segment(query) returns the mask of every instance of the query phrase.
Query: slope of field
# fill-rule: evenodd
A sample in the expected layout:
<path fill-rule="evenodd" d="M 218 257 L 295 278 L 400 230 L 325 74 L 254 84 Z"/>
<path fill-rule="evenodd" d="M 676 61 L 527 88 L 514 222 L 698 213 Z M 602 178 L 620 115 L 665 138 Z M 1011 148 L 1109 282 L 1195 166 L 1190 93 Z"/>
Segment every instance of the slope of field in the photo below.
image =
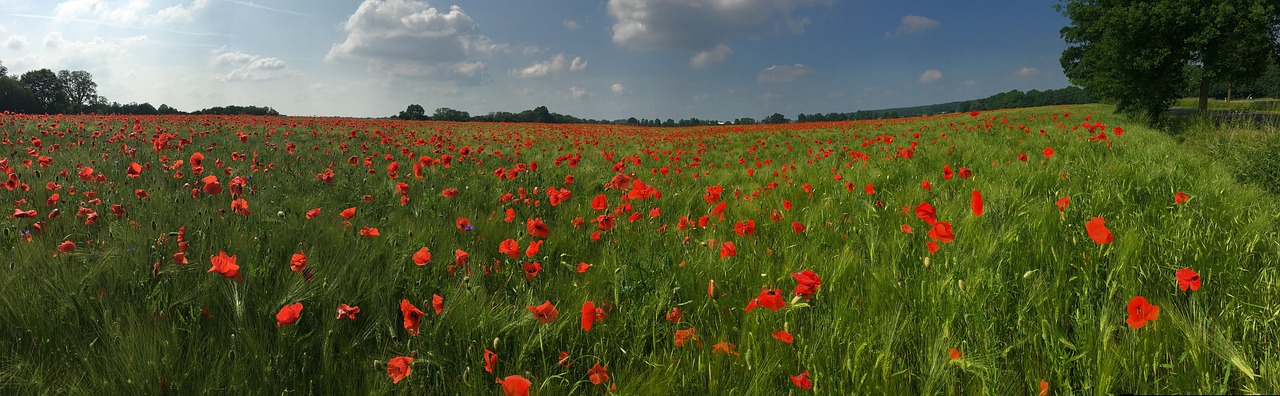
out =
<path fill-rule="evenodd" d="M 1114 115 L 1107 106 L 1087 105 L 860 122 L 658 129 L 617 126 L 457 123 L 270 117 L 174 116 L 162 117 L 0 116 L 6 183 L 0 198 L 16 207 L 0 224 L 0 388 L 7 393 L 268 394 L 500 394 L 528 381 L 531 394 L 793 394 L 1280 393 L 1279 319 L 1280 206 L 1260 190 L 1234 183 L 1227 171 L 1163 135 Z"/>

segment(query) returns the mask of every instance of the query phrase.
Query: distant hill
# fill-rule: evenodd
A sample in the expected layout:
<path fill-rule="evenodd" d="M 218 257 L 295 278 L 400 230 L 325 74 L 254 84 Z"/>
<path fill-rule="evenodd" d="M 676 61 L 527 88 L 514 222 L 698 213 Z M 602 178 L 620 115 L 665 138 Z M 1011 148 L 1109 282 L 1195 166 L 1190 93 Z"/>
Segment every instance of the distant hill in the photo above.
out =
<path fill-rule="evenodd" d="M 910 117 L 958 112 L 980 111 L 1007 108 L 1030 107 L 1056 105 L 1093 103 L 1097 100 L 1080 87 L 1067 87 L 1061 89 L 1041 91 L 1037 90 L 1026 91 L 1014 90 L 993 95 L 986 98 L 937 104 L 876 110 L 862 110 L 850 113 L 798 114 L 796 121 L 805 122 L 862 120 L 884 118 Z"/>

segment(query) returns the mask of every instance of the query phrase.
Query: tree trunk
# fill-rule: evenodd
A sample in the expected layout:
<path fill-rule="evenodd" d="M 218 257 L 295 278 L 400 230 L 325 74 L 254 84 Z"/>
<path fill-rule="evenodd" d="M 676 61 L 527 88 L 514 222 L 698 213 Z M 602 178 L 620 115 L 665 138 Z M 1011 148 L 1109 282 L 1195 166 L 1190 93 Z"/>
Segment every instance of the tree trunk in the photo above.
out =
<path fill-rule="evenodd" d="M 1232 84 L 1229 82 L 1227 86 L 1227 92 L 1226 101 L 1231 103 L 1232 99 Z"/>
<path fill-rule="evenodd" d="M 1208 76 L 1202 76 L 1200 83 L 1199 99 L 1198 104 L 1198 110 L 1203 113 L 1208 111 L 1208 100 L 1209 88 L 1210 80 Z"/>

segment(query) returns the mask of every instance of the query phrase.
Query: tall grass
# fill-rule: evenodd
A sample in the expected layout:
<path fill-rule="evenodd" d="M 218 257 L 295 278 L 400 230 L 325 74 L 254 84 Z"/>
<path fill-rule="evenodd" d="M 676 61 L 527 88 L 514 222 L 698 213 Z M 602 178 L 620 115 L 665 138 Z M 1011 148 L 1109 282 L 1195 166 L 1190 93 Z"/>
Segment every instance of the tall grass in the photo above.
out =
<path fill-rule="evenodd" d="M 591 385 L 586 372 L 596 361 L 608 367 L 618 394 L 804 394 L 787 377 L 808 371 L 818 394 L 1029 394 L 1045 380 L 1053 393 L 1280 393 L 1277 321 L 1280 206 L 1260 188 L 1235 181 L 1227 167 L 1172 139 L 1095 104 L 883 121 L 776 126 L 651 129 L 625 127 L 427 123 L 289 118 L 144 117 L 132 136 L 132 118 L 6 116 L 2 129 L 20 154 L 38 135 L 53 166 L 23 168 L 23 153 L 10 158 L 30 192 L 0 190 L 0 197 L 47 215 L 45 182 L 62 183 L 62 214 L 26 243 L 21 234 L 34 220 L 4 219 L 0 283 L 0 389 L 13 393 L 336 394 L 498 394 L 494 378 L 519 374 L 533 381 L 533 394 L 601 394 L 610 385 Z M 619 162 L 634 153 L 642 163 L 625 169 L 661 191 L 661 199 L 630 201 L 645 217 L 632 223 L 621 213 L 617 227 L 593 242 L 591 197 L 606 193 L 612 212 L 620 193 L 603 188 Z M 230 180 L 212 162 L 223 159 L 234 175 L 252 175 L 246 194 L 251 216 L 230 213 L 228 194 L 191 197 L 195 174 L 176 179 L 159 166 L 201 150 L 224 184 Z M 513 237 L 526 247 L 525 218 L 543 219 L 552 231 L 536 257 L 512 260 L 498 253 L 498 242 Z M 953 223 L 956 239 L 930 255 L 926 224 L 901 208 L 923 202 L 936 206 L 939 220 Z M 708 215 L 704 192 L 712 185 L 724 186 L 727 215 L 703 228 L 677 230 L 677 218 Z M 1126 326 L 1126 302 L 1140 294 L 1160 307 L 1160 317 L 1140 330 Z M 416 155 L 454 155 L 462 146 L 487 149 L 449 167 L 428 166 L 419 180 L 410 171 Z M 819 273 L 823 284 L 810 301 L 792 298 L 793 273 L 806 269 Z M 776 312 L 743 309 L 764 287 L 782 289 L 789 305 Z M 206 271 L 219 250 L 238 256 L 243 283 Z M 587 299 L 607 308 L 608 318 L 586 333 L 578 326 L 578 309 Z M 417 337 L 404 330 L 398 304 L 405 298 L 426 312 Z M 192 140 L 185 148 L 153 152 L 148 140 L 157 128 Z M 1099 246 L 1087 236 L 1083 223 L 1096 216 L 1105 218 L 1115 242 Z M 1200 272 L 1205 286 L 1197 292 L 1178 291 L 1173 272 L 1186 266 Z M 415 356 L 411 376 L 394 385 L 385 370 L 389 358 Z M 562 187 L 566 174 L 574 175 L 573 198 L 553 208 L 545 198 L 548 186 Z M 536 161 L 540 167 L 507 182 L 492 176 L 494 168 Z M 306 305 L 297 324 L 276 327 L 274 313 L 297 300 Z M 558 320 L 540 325 L 525 307 L 547 301 L 560 308 Z M 190 264 L 174 265 L 175 233 L 186 225 Z M 470 272 L 447 273 L 455 248 L 471 253 Z M 76 163 L 90 165 L 109 181 L 89 184 L 75 179 Z M 289 257 L 305 251 L 312 279 L 289 270 Z M 73 214 L 80 205 L 96 208 L 103 218 L 89 227 Z M 356 321 L 333 320 L 338 303 L 361 306 Z M 1109 143 L 1089 140 L 1086 119 L 1105 124 Z M 674 331 L 696 327 L 698 342 L 675 347 Z M 942 166 L 972 168 L 973 177 L 942 180 Z M 975 218 L 968 207 L 973 189 L 984 195 L 986 213 Z M 522 187 L 538 205 L 498 201 Z M 424 245 L 434 254 L 429 265 L 415 266 L 410 256 Z M 130 160 L 152 165 L 135 180 L 123 175 Z M 736 236 L 733 223 L 755 219 L 755 236 Z M 543 271 L 528 281 L 519 267 L 528 260 L 541 262 Z M 387 152 L 402 164 L 399 180 L 386 177 Z M 500 355 L 494 375 L 482 370 L 485 349 Z M 101 206 L 66 191 L 71 186 L 100 194 Z M 230 156 L 255 151 L 266 172 Z M 408 182 L 411 201 L 401 207 L 395 184 Z M 911 159 L 891 157 L 914 140 L 920 143 Z M 553 165 L 558 156 L 581 153 L 579 165 Z M 720 258 L 720 242 L 736 243 L 737 257 Z M 736 355 L 710 352 L 720 341 L 735 344 Z M 796 337 L 791 346 L 770 336 L 783 328 Z M 80 246 L 73 253 L 54 255 L 64 239 Z M 372 157 L 370 167 L 346 164 L 349 156 Z M 332 162 L 335 183 L 314 178 Z M 442 315 L 430 309 L 434 293 L 446 300 Z M 685 320 L 673 325 L 664 316 L 678 306 Z M 106 206 L 124 203 L 129 213 L 117 219 Z M 454 228 L 459 215 L 473 221 L 469 233 Z M 362 226 L 379 227 L 381 237 L 359 237 Z M 136 158 L 123 157 L 119 144 L 137 147 Z M 349 225 L 336 213 L 357 206 Z M 870 161 L 851 161 L 848 151 L 865 152 Z M 1173 204 L 1178 190 L 1192 196 L 1188 203 Z M 515 223 L 502 221 L 507 207 L 517 212 Z M 1062 213 L 1054 203 L 1066 195 L 1071 203 Z M 460 189 L 456 199 L 440 196 L 444 188 Z M 571 354 L 569 367 L 558 364 L 561 351 Z M 808 226 L 804 234 L 793 233 L 791 221 Z M 581 230 L 571 225 L 576 216 L 589 220 Z M 593 265 L 585 274 L 574 271 L 580 261 Z M 315 220 L 303 216 L 312 207 L 323 211 Z M 888 135 L 893 143 L 862 143 Z"/>

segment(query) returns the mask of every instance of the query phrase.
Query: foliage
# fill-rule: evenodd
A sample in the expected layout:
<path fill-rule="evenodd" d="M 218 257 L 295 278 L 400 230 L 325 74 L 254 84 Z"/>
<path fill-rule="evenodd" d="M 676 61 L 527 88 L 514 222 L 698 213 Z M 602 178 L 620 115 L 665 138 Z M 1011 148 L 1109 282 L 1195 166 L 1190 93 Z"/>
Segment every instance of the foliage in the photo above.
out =
<path fill-rule="evenodd" d="M 0 392 L 8 394 L 205 394 L 498 394 L 498 378 L 515 384 L 526 378 L 537 394 L 647 394 L 1030 394 L 1047 385 L 1050 394 L 1280 393 L 1280 327 L 1273 322 L 1280 305 L 1279 203 L 1259 189 L 1237 184 L 1226 170 L 1156 130 L 1131 125 L 1107 106 L 1089 105 L 856 122 L 667 128 L 236 116 L 0 116 L 14 189 L 0 189 L 0 198 L 22 212 L 0 220 Z M 1137 296 L 1160 310 L 1135 329 L 1126 311 Z M 208 271 L 222 251 L 237 257 L 238 277 Z M 1175 274 L 1187 267 L 1198 273 L 1196 290 L 1181 291 Z M 541 323 L 528 306 L 558 306 L 560 318 Z M 587 300 L 600 310 L 590 332 L 579 326 Z M 404 303 L 420 308 L 413 336 L 405 326 Z M 341 303 L 361 308 L 353 319 L 334 319 Z M 514 259 L 499 249 L 507 238 L 518 245 Z M 536 218 L 548 233 L 536 238 L 528 225 Z M 924 201 L 936 209 L 927 217 L 912 209 Z M 822 279 L 801 289 L 805 269 Z"/>

